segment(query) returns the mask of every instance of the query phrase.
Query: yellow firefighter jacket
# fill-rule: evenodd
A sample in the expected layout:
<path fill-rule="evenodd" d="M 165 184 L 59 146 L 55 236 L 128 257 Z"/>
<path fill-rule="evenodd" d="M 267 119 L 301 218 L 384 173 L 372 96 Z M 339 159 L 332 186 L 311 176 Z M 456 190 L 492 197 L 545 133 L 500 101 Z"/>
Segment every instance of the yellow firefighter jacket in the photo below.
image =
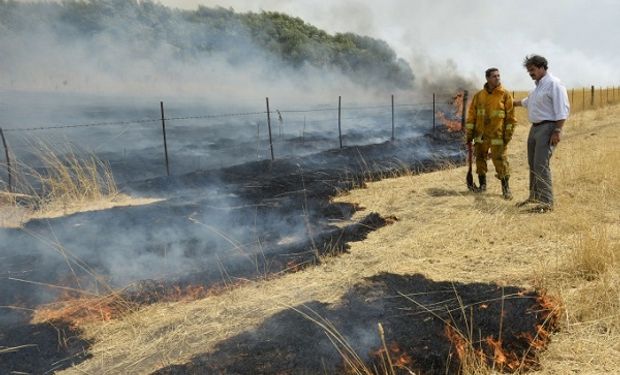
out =
<path fill-rule="evenodd" d="M 516 118 L 514 112 L 513 99 L 511 95 L 503 88 L 501 84 L 489 94 L 486 83 L 484 89 L 475 94 L 469 108 L 466 125 L 465 124 L 467 140 L 473 140 L 475 143 L 488 142 L 492 145 L 505 145 L 511 140 L 516 124 Z"/>

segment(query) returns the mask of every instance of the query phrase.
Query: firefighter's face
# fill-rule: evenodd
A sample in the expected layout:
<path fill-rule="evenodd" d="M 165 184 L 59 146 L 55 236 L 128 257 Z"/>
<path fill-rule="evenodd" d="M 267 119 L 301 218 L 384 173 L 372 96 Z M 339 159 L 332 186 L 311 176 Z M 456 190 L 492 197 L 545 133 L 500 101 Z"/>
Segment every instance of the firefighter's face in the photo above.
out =
<path fill-rule="evenodd" d="M 529 65 L 531 66 L 527 66 L 527 71 L 530 76 L 532 79 L 537 81 L 539 80 L 545 75 L 546 71 L 543 67 L 537 67 L 533 65 Z"/>
<path fill-rule="evenodd" d="M 492 71 L 488 77 L 486 77 L 489 88 L 493 89 L 499 86 L 501 81 L 500 80 L 500 75 L 499 71 Z"/>

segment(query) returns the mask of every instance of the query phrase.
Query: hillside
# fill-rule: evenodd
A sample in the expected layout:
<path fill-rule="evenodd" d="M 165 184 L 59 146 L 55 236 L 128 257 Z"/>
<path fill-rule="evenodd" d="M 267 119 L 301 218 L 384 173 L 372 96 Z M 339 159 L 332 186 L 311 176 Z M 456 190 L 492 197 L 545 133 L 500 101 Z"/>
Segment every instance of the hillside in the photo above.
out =
<path fill-rule="evenodd" d="M 45 2 L 28 3 L 0 0 L 0 47 L 16 50 L 13 56 L 4 63 L 6 69 L 14 75 L 13 80 L 19 82 L 19 59 L 27 56 L 27 52 L 17 50 L 20 43 L 51 50 L 48 55 L 69 54 L 79 61 L 96 52 L 99 60 L 95 68 L 116 78 L 133 80 L 140 75 L 139 70 L 129 75 L 123 71 L 134 60 L 162 61 L 156 72 L 161 75 L 179 74 L 178 70 L 170 66 L 169 60 L 191 65 L 198 64 L 215 65 L 224 63 L 240 70 L 251 62 L 266 66 L 258 70 L 257 74 L 276 74 L 280 66 L 297 72 L 307 66 L 326 71 L 336 71 L 362 86 L 377 88 L 383 87 L 408 89 L 412 87 L 414 78 L 410 66 L 396 55 L 390 46 L 384 41 L 350 33 L 329 34 L 297 18 L 276 12 L 238 13 L 231 9 L 200 7 L 194 11 L 174 9 L 149 1 L 123 0 Z M 68 77 L 63 84 L 69 84 L 77 77 Z M 81 69 L 76 67 L 73 72 L 79 77 Z M 90 81 L 103 79 L 92 76 Z"/>
<path fill-rule="evenodd" d="M 476 195 L 466 191 L 464 167 L 450 167 L 438 172 L 385 179 L 338 197 L 336 201 L 357 203 L 364 208 L 359 215 L 372 211 L 396 220 L 392 224 L 370 233 L 365 241 L 352 243 L 349 253 L 324 259 L 320 265 L 271 279 L 242 283 L 200 300 L 153 305 L 117 321 L 86 325 L 86 337 L 92 340 L 92 358 L 61 373 L 148 373 L 173 364 L 183 364 L 193 359 L 197 364 L 206 353 L 220 351 L 223 343 L 235 337 L 254 337 L 288 314 L 303 316 L 317 324 L 325 324 L 317 314 L 327 314 L 338 306 L 349 291 L 360 288 L 369 277 L 377 278 L 387 272 L 393 275 L 421 275 L 432 282 L 473 283 L 491 283 L 510 288 L 514 286 L 545 291 L 559 301 L 562 312 L 559 331 L 551 336 L 551 342 L 540 358 L 541 374 L 593 374 L 612 373 L 619 365 L 620 298 L 618 264 L 620 252 L 620 177 L 618 173 L 620 127 L 617 120 L 620 110 L 617 106 L 574 114 L 566 126 L 566 133 L 552 162 L 557 203 L 556 211 L 545 214 L 526 213 L 500 198 L 499 182 L 491 180 L 488 194 Z M 519 199 L 526 195 L 527 171 L 525 156 L 526 126 L 519 126 L 510 151 L 515 196 Z M 369 319 L 363 329 L 378 337 L 377 322 Z M 394 298 L 395 296 L 374 295 L 373 299 Z M 479 368 L 478 374 L 493 372 Z M 522 125 L 525 112 L 519 111 Z M 248 361 L 238 356 L 238 362 Z"/>

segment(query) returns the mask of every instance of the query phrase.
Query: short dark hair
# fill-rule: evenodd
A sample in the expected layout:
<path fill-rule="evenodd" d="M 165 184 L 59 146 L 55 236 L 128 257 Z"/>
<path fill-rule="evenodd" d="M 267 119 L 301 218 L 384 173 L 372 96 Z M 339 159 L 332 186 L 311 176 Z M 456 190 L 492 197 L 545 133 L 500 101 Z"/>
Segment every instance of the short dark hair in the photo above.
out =
<path fill-rule="evenodd" d="M 548 68 L 548 63 L 547 59 L 542 56 L 533 54 L 525 57 L 523 64 L 524 67 L 526 68 L 530 66 L 534 66 L 539 68 L 543 67 L 546 71 Z"/>
<path fill-rule="evenodd" d="M 489 78 L 491 74 L 492 73 L 496 71 L 500 71 L 498 70 L 500 69 L 493 67 L 490 68 L 485 71 L 485 74 L 486 78 Z"/>

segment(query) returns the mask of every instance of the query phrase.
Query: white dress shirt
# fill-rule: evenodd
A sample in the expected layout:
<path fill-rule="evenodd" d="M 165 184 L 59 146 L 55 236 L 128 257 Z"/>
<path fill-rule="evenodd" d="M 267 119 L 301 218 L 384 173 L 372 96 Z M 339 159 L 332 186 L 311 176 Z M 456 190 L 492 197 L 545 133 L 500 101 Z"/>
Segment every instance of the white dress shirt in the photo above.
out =
<path fill-rule="evenodd" d="M 538 123 L 546 120 L 553 121 L 564 120 L 568 118 L 570 107 L 567 90 L 558 78 L 547 72 L 540 80 L 536 82 L 536 86 L 522 102 L 522 106 L 528 109 L 528 120 L 532 123 Z"/>

